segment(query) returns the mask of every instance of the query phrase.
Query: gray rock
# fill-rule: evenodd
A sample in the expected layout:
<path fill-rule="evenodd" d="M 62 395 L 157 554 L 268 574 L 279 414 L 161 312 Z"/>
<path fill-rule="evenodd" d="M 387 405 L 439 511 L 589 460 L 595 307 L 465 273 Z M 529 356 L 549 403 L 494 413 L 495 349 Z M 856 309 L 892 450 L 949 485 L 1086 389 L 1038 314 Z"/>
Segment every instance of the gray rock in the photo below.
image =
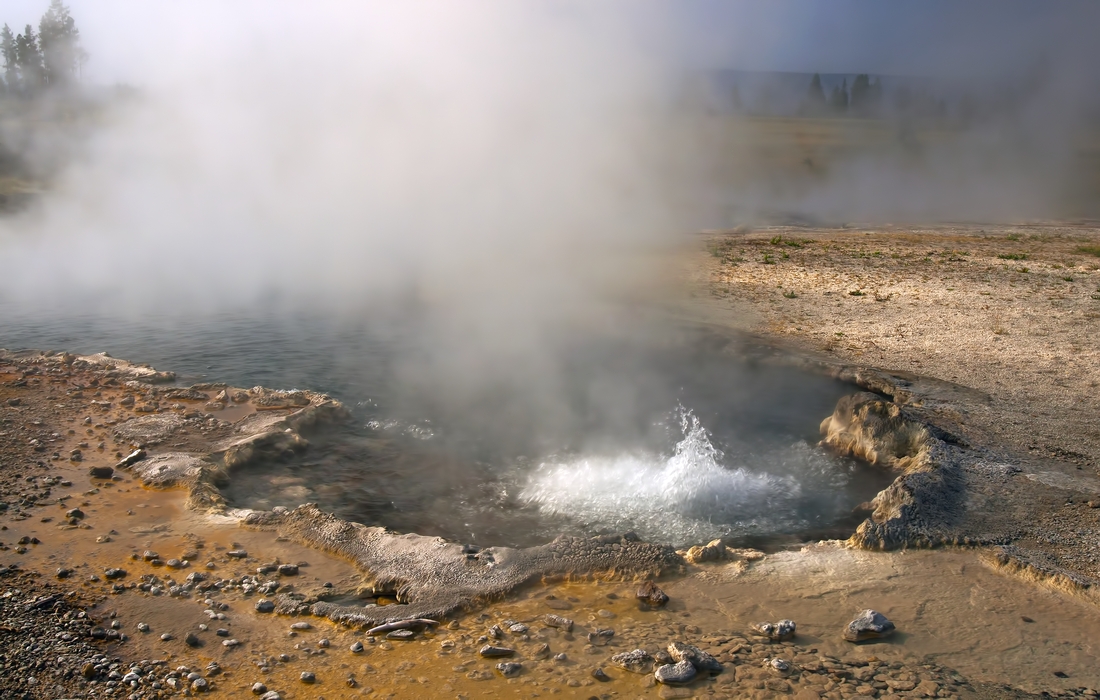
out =
<path fill-rule="evenodd" d="M 574 624 L 573 620 L 553 614 L 546 614 L 543 619 L 546 625 L 556 628 L 562 629 L 568 632 L 572 630 Z"/>
<path fill-rule="evenodd" d="M 302 621 L 300 622 L 296 622 L 291 624 L 291 629 L 299 631 L 308 630 L 312 628 L 311 624 L 307 622 Z"/>
<path fill-rule="evenodd" d="M 189 646 L 193 648 L 198 647 L 202 645 L 202 641 L 198 636 L 193 633 L 188 633 L 185 638 L 185 643 Z"/>
<path fill-rule="evenodd" d="M 490 645 L 484 645 L 479 651 L 480 656 L 487 658 L 494 658 L 511 656 L 515 653 L 513 649 L 502 647 L 498 647 Z"/>
<path fill-rule="evenodd" d="M 240 641 L 234 638 L 235 639 L 227 639 L 222 641 L 223 647 L 231 648 L 240 645 Z"/>
<path fill-rule="evenodd" d="M 294 564 L 282 564 L 277 569 L 278 573 L 283 576 L 293 576 L 299 574 L 299 567 Z"/>
<path fill-rule="evenodd" d="M 416 631 L 411 629 L 398 629 L 388 633 L 386 636 L 387 639 L 392 639 L 402 641 L 411 641 L 416 635 Z"/>
<path fill-rule="evenodd" d="M 261 682 L 258 682 L 253 684 L 251 688 L 251 692 L 258 695 L 261 695 L 268 692 L 266 685 Z"/>
<path fill-rule="evenodd" d="M 636 590 L 636 598 L 642 603 L 651 607 L 662 607 L 668 602 L 669 598 L 653 581 L 646 581 L 638 586 Z"/>
<path fill-rule="evenodd" d="M 519 674 L 522 669 L 522 664 L 515 662 L 503 662 L 496 665 L 497 670 L 505 677 L 513 677 Z"/>
<path fill-rule="evenodd" d="M 765 637 L 773 641 L 785 641 L 794 637 L 796 632 L 796 625 L 794 621 L 787 619 L 774 623 L 766 622 L 756 623 L 751 626 L 752 632 L 757 635 Z"/>
<path fill-rule="evenodd" d="M 696 669 L 691 663 L 685 660 L 677 663 L 660 666 L 654 671 L 654 676 L 658 682 L 666 684 L 682 684 L 690 682 L 696 675 Z"/>
<path fill-rule="evenodd" d="M 722 672 L 723 666 L 715 657 L 697 647 L 676 641 L 669 644 L 667 648 L 670 655 L 676 662 L 686 661 L 692 664 L 697 671 L 715 674 Z"/>
<path fill-rule="evenodd" d="M 193 692 L 206 692 L 209 688 L 209 684 L 207 680 L 202 678 L 197 678 L 191 682 L 191 688 Z"/>
<path fill-rule="evenodd" d="M 604 672 L 602 668 L 597 668 L 592 671 L 592 677 L 596 680 L 600 682 L 607 682 L 612 679 Z"/>
<path fill-rule="evenodd" d="M 300 680 L 304 683 L 313 683 L 316 681 L 316 677 L 314 673 L 309 671 L 303 671 L 300 675 Z"/>
<path fill-rule="evenodd" d="M 126 571 L 120 568 L 109 568 L 104 571 L 104 575 L 108 580 L 112 580 L 122 578 L 126 576 Z"/>
<path fill-rule="evenodd" d="M 791 670 L 791 666 L 790 662 L 780 658 L 773 658 L 765 662 L 765 663 L 771 670 L 779 674 L 784 675 L 788 674 Z"/>
<path fill-rule="evenodd" d="M 883 638 L 892 634 L 895 630 L 895 625 L 883 615 L 871 609 L 863 611 L 853 620 L 847 626 L 844 633 L 844 639 L 851 642 L 858 642 L 870 639 Z"/>
<path fill-rule="evenodd" d="M 261 696 L 260 700 L 282 700 L 282 696 L 278 692 L 274 691 L 268 691 Z"/>
<path fill-rule="evenodd" d="M 364 646 L 361 641 L 356 641 L 351 645 L 350 650 L 354 653 L 360 653 L 364 651 Z"/>
<path fill-rule="evenodd" d="M 264 613 L 268 613 L 274 611 L 275 605 L 273 601 L 266 599 L 259 599 L 255 605 L 255 609 L 259 612 Z"/>
<path fill-rule="evenodd" d="M 626 652 L 613 655 L 610 660 L 615 665 L 626 670 L 636 673 L 644 674 L 652 671 L 654 666 L 654 658 L 648 653 L 641 649 L 636 649 L 632 651 Z"/>
<path fill-rule="evenodd" d="M 587 638 L 589 643 L 597 646 L 601 646 L 605 645 L 611 641 L 615 634 L 613 629 L 607 629 L 595 628 L 593 631 L 588 633 Z"/>

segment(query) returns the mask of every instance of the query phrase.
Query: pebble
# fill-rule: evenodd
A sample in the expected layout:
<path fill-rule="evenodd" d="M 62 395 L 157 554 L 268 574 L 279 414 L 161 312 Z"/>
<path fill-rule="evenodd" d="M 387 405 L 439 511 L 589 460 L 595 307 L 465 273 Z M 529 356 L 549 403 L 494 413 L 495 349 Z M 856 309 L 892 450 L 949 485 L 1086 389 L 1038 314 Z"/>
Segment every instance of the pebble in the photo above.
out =
<path fill-rule="evenodd" d="M 268 689 L 266 685 L 261 682 L 257 682 L 252 685 L 251 690 L 252 693 L 259 695 L 266 693 Z"/>
<path fill-rule="evenodd" d="M 275 608 L 275 605 L 273 601 L 266 599 L 259 599 L 255 605 L 255 609 L 259 612 L 264 613 L 273 612 Z"/>
<path fill-rule="evenodd" d="M 307 622 L 296 622 L 291 624 L 291 629 L 300 631 L 303 630 L 308 630 L 312 628 L 311 624 Z"/>
<path fill-rule="evenodd" d="M 293 576 L 299 574 L 299 569 L 298 565 L 292 564 L 282 564 L 277 568 L 278 573 L 283 576 Z"/>
<path fill-rule="evenodd" d="M 240 645 L 240 641 L 236 639 L 227 639 L 222 642 L 223 646 L 229 648 L 234 647 Z"/>
<path fill-rule="evenodd" d="M 503 662 L 496 665 L 497 670 L 505 677 L 513 677 L 519 674 L 522 669 L 522 664 L 515 662 Z"/>
<path fill-rule="evenodd" d="M 139 622 L 137 625 L 137 629 L 141 632 L 148 632 L 150 629 L 149 625 L 143 622 Z"/>
<path fill-rule="evenodd" d="M 300 680 L 304 683 L 314 683 L 316 680 L 315 673 L 308 671 L 303 671 L 300 675 Z"/>
<path fill-rule="evenodd" d="M 399 629 L 391 632 L 386 635 L 386 639 L 391 639 L 403 641 L 411 641 L 416 635 L 416 631 L 409 629 Z"/>
<path fill-rule="evenodd" d="M 217 636 L 228 637 L 231 632 L 227 629 L 223 628 L 219 628 L 215 632 Z"/>
<path fill-rule="evenodd" d="M 173 636 L 169 633 L 164 633 L 159 637 L 163 641 L 169 641 L 173 639 Z"/>
<path fill-rule="evenodd" d="M 668 645 L 668 653 L 675 662 L 689 662 L 697 671 L 718 674 L 723 670 L 722 664 L 713 656 L 697 647 L 680 642 L 674 641 Z"/>
<path fill-rule="evenodd" d="M 638 586 L 635 594 L 637 599 L 641 602 L 651 607 L 662 607 L 668 602 L 669 598 L 653 581 L 646 581 Z"/>
<path fill-rule="evenodd" d="M 479 651 L 480 656 L 487 658 L 491 658 L 512 656 L 515 653 L 513 649 L 502 647 L 498 647 L 490 645 L 484 645 Z"/>
<path fill-rule="evenodd" d="M 248 555 L 247 551 L 242 549 L 236 550 L 231 550 L 225 553 L 229 558 L 236 558 L 243 559 L 247 557 Z"/>
<path fill-rule="evenodd" d="M 844 632 L 844 639 L 850 642 L 857 642 L 872 639 L 888 637 L 896 630 L 895 625 L 879 612 L 870 609 L 862 611 L 858 616 L 849 623 Z"/>
<path fill-rule="evenodd" d="M 597 668 L 592 671 L 592 677 L 596 680 L 600 682 L 607 682 L 612 679 L 604 672 L 602 668 Z"/>
<path fill-rule="evenodd" d="M 546 614 L 543 619 L 546 625 L 556 628 L 562 629 L 568 632 L 572 630 L 574 624 L 573 620 L 553 614 Z"/>
<path fill-rule="evenodd" d="M 766 622 L 756 623 L 751 626 L 752 631 L 756 634 L 767 638 L 773 641 L 785 641 L 794 637 L 796 632 L 796 625 L 794 621 L 786 619 L 775 623 Z"/>
<path fill-rule="evenodd" d="M 208 690 L 209 684 L 207 680 L 202 678 L 198 678 L 193 680 L 191 684 L 191 688 L 193 692 L 204 692 Z"/>
<path fill-rule="evenodd" d="M 115 568 L 113 567 L 105 569 L 104 575 L 108 580 L 112 580 L 125 577 L 127 573 L 126 571 L 120 568 Z"/>
<path fill-rule="evenodd" d="M 188 633 L 185 638 L 185 642 L 188 646 L 193 647 L 198 647 L 202 645 L 202 643 L 199 637 L 193 633 Z"/>
<path fill-rule="evenodd" d="M 654 676 L 658 682 L 666 684 L 681 684 L 690 682 L 696 676 L 696 669 L 691 663 L 685 660 L 677 663 L 660 666 L 654 671 Z"/>
<path fill-rule="evenodd" d="M 261 696 L 260 700 L 283 700 L 281 695 L 275 691 L 268 691 Z"/>
<path fill-rule="evenodd" d="M 629 671 L 642 674 L 651 672 L 653 670 L 654 660 L 650 654 L 641 649 L 636 649 L 632 651 L 616 654 L 611 657 L 611 662 L 615 665 Z"/>
<path fill-rule="evenodd" d="M 350 650 L 354 653 L 360 653 L 364 651 L 364 646 L 361 641 L 356 641 L 351 645 Z"/>

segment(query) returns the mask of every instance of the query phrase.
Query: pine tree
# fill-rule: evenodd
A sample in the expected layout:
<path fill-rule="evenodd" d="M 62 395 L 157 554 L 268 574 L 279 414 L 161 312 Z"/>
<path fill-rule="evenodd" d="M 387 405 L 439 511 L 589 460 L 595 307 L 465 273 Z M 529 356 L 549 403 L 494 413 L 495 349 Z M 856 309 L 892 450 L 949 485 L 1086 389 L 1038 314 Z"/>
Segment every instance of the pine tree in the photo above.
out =
<path fill-rule="evenodd" d="M 827 103 L 825 94 L 819 74 L 815 73 L 810 84 L 803 108 L 803 112 L 813 115 L 819 115 L 824 112 Z"/>
<path fill-rule="evenodd" d="M 840 86 L 834 87 L 829 100 L 831 107 L 837 112 L 842 114 L 847 112 L 849 103 L 847 83 L 845 78 Z"/>
<path fill-rule="evenodd" d="M 48 9 L 41 19 L 39 25 L 39 44 L 41 49 L 44 83 L 53 86 L 59 86 L 69 82 L 78 76 L 79 70 L 86 56 L 79 44 L 79 32 L 68 8 L 59 0 L 52 0 Z"/>
<path fill-rule="evenodd" d="M 14 92 L 18 90 L 20 82 L 19 77 L 15 38 L 9 26 L 5 23 L 0 32 L 0 56 L 3 60 L 4 80 L 7 91 Z"/>
<path fill-rule="evenodd" d="M 27 24 L 23 33 L 16 36 L 15 43 L 15 57 L 20 77 L 21 84 L 24 89 L 33 89 L 40 86 L 44 83 L 42 56 L 38 44 L 38 38 L 35 34 L 32 26 Z"/>

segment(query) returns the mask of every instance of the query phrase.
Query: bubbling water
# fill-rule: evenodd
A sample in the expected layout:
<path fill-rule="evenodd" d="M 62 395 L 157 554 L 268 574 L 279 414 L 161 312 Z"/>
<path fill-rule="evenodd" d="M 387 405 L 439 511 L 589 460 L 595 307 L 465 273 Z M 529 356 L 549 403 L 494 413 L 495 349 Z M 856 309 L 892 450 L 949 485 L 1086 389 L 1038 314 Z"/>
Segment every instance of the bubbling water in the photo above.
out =
<path fill-rule="evenodd" d="M 824 515 L 838 504 L 820 502 L 823 494 L 840 492 L 849 476 L 837 461 L 802 441 L 754 455 L 743 451 L 733 458 L 742 466 L 725 466 L 726 455 L 714 445 L 706 429 L 692 412 L 681 407 L 677 412 L 682 436 L 669 455 L 643 453 L 580 457 L 565 461 L 545 461 L 531 474 L 519 498 L 547 515 L 558 516 L 582 524 L 586 530 L 634 531 L 643 538 L 680 544 L 701 542 L 711 538 L 795 530 L 814 526 L 815 515 Z M 756 463 L 753 467 L 743 466 L 749 459 Z"/>

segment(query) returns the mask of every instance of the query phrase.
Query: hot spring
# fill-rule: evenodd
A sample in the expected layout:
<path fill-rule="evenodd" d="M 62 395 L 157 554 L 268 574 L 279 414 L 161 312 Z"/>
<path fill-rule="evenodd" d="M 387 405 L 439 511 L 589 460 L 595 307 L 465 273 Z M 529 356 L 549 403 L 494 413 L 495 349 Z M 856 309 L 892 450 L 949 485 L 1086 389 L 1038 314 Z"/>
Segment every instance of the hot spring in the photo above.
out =
<path fill-rule="evenodd" d="M 225 493 L 232 506 L 262 509 L 312 502 L 344 519 L 482 545 L 528 546 L 562 535 L 633 531 L 646 540 L 686 546 L 722 536 L 728 543 L 759 546 L 850 534 L 859 521 L 852 511 L 888 484 L 891 476 L 818 448 L 818 424 L 852 386 L 782 365 L 748 360 L 738 339 L 722 332 L 642 314 L 618 316 L 616 322 L 546 330 L 537 341 L 538 352 L 490 349 L 487 357 L 468 358 L 468 347 L 449 347 L 403 314 L 364 314 L 353 319 L 313 314 L 257 313 L 138 321 L 86 314 L 78 318 L 8 315 L 0 346 L 108 353 L 178 372 L 181 382 L 222 381 L 239 386 L 316 389 L 340 398 L 352 412 L 350 423 L 307 435 L 311 447 L 288 459 L 252 465 L 234 472 Z"/>

